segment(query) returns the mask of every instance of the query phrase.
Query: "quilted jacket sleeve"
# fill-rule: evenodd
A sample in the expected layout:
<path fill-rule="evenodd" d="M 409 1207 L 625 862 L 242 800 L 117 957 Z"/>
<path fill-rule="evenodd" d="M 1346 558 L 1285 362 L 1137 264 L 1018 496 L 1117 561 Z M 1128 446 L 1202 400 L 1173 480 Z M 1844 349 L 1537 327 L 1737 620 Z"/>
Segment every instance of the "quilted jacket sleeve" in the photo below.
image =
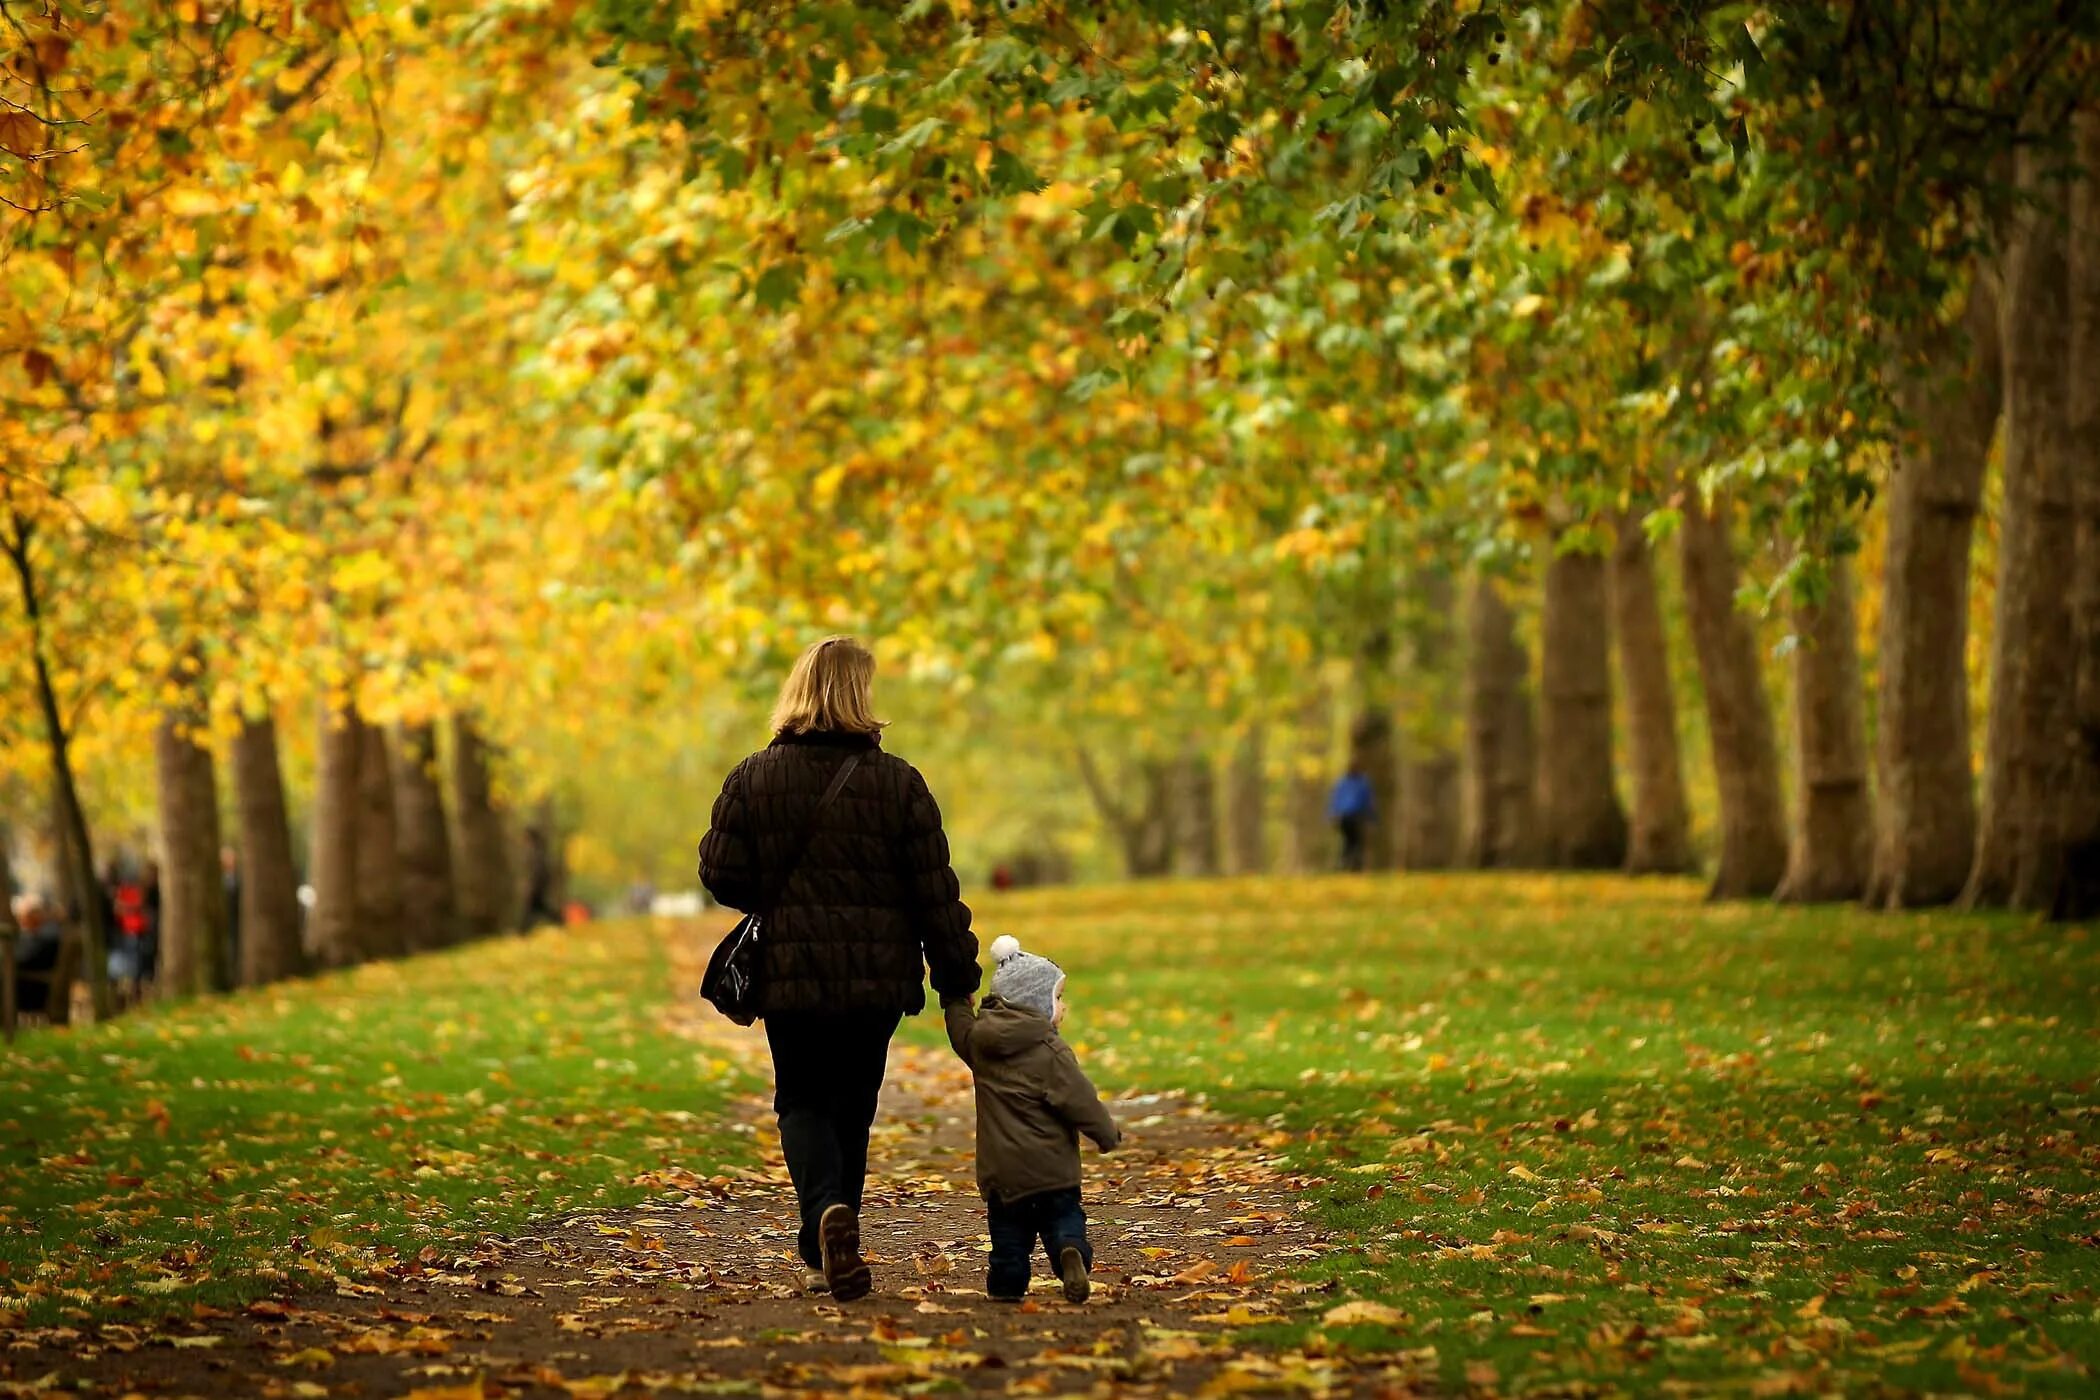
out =
<path fill-rule="evenodd" d="M 759 898 L 759 875 L 749 807 L 744 790 L 746 759 L 731 770 L 712 808 L 710 827 L 699 846 L 698 877 L 718 904 L 749 913 Z"/>
<path fill-rule="evenodd" d="M 934 990 L 942 999 L 971 995 L 982 978 L 977 962 L 978 943 L 971 929 L 971 910 L 962 901 L 938 807 L 918 770 L 911 768 L 906 785 L 904 846 L 901 854 L 908 893 L 918 921 L 921 942 Z"/>

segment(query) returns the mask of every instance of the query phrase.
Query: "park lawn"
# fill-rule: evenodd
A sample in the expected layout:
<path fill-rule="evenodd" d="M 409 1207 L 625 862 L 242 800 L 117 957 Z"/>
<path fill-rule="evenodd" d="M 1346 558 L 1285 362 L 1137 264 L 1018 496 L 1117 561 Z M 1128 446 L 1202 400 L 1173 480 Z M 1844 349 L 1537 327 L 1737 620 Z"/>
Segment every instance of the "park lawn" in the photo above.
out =
<path fill-rule="evenodd" d="M 1739 1383 L 1756 1392 L 2090 1390 L 2100 1339 L 2100 948 L 2089 932 L 2016 919 L 1705 903 L 1691 882 L 1575 877 L 1456 875 L 1185 884 L 1025 894 L 985 904 L 981 936 L 1010 932 L 1068 969 L 1069 1037 L 1105 1089 L 1192 1089 L 1225 1111 L 1261 1121 L 1293 1166 L 1316 1175 L 1323 1222 L 1350 1246 L 1298 1270 L 1339 1290 L 1250 1337 L 1398 1349 L 1431 1347 L 1446 1383 L 1524 1389 Z M 1377 1300 L 1407 1315 L 1397 1329 L 1322 1326 L 1342 1296 Z"/>
<path fill-rule="evenodd" d="M 729 1131 L 728 1099 L 753 1087 L 746 1074 L 675 1033 L 663 1021 L 674 989 L 657 929 L 631 922 L 494 940 L 451 951 L 128 1016 L 71 1032 L 31 1031 L 0 1055 L 0 1318 L 34 1325 L 230 1305 L 287 1285 L 356 1282 L 376 1268 L 414 1267 L 418 1253 L 445 1265 L 480 1238 L 555 1212 L 640 1201 L 662 1187 L 650 1175 L 675 1166 L 704 1174 L 752 1159 L 748 1138 Z"/>
<path fill-rule="evenodd" d="M 1754 1392 L 2087 1390 L 2100 1346 L 2099 950 L 2087 934 L 2010 919 L 1704 904 L 1689 882 L 1470 875 L 1109 886 L 984 900 L 981 934 L 1011 932 L 1069 969 L 1070 1036 L 1105 1089 L 1198 1092 L 1312 1176 L 1332 1255 L 1255 1264 L 1336 1287 L 1326 1295 L 1275 1291 L 1279 1322 L 1243 1333 L 1251 1341 L 1433 1352 L 1448 1384 L 1518 1390 L 1739 1385 Z M 0 1311 L 33 1323 L 221 1305 L 287 1284 L 347 1282 L 567 1209 L 633 1202 L 665 1187 L 661 1173 L 750 1161 L 726 1104 L 757 1084 L 666 1024 L 679 985 L 656 928 L 627 922 L 508 940 L 24 1040 L 0 1061 Z M 1392 1328 L 1326 1325 L 1343 1298 L 1373 1299 L 1406 1315 Z M 931 1016 L 907 1033 L 938 1044 Z"/>

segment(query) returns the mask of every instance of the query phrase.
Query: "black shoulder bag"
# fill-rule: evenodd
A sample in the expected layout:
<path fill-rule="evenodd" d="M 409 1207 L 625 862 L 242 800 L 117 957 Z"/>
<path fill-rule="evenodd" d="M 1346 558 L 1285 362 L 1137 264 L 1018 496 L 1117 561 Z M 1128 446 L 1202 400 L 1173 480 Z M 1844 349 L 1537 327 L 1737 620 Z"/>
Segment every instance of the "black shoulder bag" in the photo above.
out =
<path fill-rule="evenodd" d="M 860 760 L 860 754 L 848 754 L 816 806 L 800 843 L 755 911 L 745 914 L 713 951 L 701 984 L 701 995 L 734 1023 L 748 1027 L 758 1019 L 760 999 L 761 937 L 764 920 L 781 897 L 812 842 L 818 822 L 842 790 Z"/>

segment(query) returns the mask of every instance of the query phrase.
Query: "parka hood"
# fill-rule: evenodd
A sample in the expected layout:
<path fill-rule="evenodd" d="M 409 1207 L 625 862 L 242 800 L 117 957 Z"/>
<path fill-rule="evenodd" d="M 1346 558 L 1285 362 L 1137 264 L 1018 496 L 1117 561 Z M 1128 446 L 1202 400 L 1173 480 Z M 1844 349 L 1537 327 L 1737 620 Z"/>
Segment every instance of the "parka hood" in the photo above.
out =
<path fill-rule="evenodd" d="M 990 1058 L 1009 1058 L 1051 1038 L 1056 1033 L 1049 1018 L 993 997 L 985 999 L 979 1006 L 975 1025 L 970 1038 L 973 1052 Z"/>

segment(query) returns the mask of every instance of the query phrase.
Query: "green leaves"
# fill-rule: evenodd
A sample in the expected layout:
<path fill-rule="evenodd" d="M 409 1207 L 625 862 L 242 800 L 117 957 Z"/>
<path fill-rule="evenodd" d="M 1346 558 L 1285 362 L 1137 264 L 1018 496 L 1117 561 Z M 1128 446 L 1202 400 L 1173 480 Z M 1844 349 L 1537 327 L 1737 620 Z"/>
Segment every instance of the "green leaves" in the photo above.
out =
<path fill-rule="evenodd" d="M 772 265 L 762 271 L 753 286 L 753 298 L 762 309 L 776 311 L 795 302 L 799 296 L 808 271 L 805 264 L 798 259 Z"/>

